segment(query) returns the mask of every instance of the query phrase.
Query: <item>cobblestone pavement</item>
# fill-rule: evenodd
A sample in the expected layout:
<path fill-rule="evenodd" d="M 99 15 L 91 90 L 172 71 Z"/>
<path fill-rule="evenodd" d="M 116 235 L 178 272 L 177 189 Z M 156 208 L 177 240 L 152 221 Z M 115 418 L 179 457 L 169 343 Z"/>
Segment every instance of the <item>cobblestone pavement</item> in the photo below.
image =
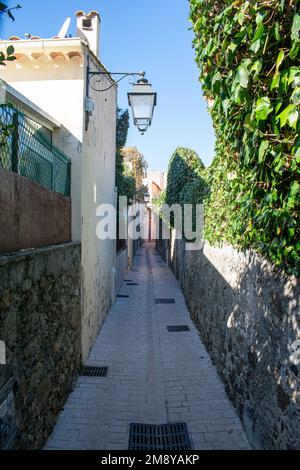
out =
<path fill-rule="evenodd" d="M 79 377 L 75 389 L 70 395 L 45 448 L 50 449 L 77 449 L 126 450 L 128 445 L 130 423 L 164 424 L 168 422 L 186 422 L 192 445 L 195 450 L 214 449 L 248 449 L 249 445 L 243 431 L 241 423 L 232 404 L 228 399 L 222 383 L 190 318 L 184 299 L 174 275 L 155 251 L 154 247 L 149 244 L 140 249 L 135 259 L 135 266 L 124 279 L 120 294 L 128 294 L 130 298 L 117 298 L 100 332 L 86 365 L 108 366 L 108 377 Z M 191 331 L 169 332 L 166 325 L 188 325 Z M 157 298 L 175 298 L 175 304 L 155 304 Z M 128 285 L 126 280 L 131 280 L 139 285 Z"/>

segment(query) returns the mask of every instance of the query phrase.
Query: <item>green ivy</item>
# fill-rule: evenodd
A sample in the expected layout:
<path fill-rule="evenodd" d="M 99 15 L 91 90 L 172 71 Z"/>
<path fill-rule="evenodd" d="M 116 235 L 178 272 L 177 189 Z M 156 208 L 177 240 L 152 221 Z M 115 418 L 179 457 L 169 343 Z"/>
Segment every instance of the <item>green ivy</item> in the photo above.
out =
<path fill-rule="evenodd" d="M 244 249 L 252 248 L 266 256 L 276 265 L 288 272 L 300 276 L 300 246 L 299 231 L 300 195 L 300 65 L 299 57 L 300 45 L 300 22 L 299 1 L 293 0 L 235 1 L 221 0 L 190 0 L 190 16 L 195 36 L 194 46 L 203 92 L 208 101 L 216 136 L 215 159 L 206 174 L 211 193 L 205 208 L 205 237 L 213 244 L 227 242 Z"/>
<path fill-rule="evenodd" d="M 167 179 L 166 202 L 170 207 L 174 204 L 181 204 L 182 200 L 181 192 L 183 191 L 186 184 L 195 181 L 200 176 L 201 172 L 204 168 L 204 165 L 196 152 L 188 148 L 182 147 L 178 147 L 174 152 L 170 159 L 169 163 Z"/>
<path fill-rule="evenodd" d="M 169 162 L 166 191 L 160 194 L 158 198 L 153 201 L 155 209 L 160 215 L 164 219 L 162 207 L 165 203 L 170 207 L 175 204 L 180 204 L 183 209 L 185 204 L 193 204 L 193 230 L 195 230 L 196 224 L 196 212 L 195 208 L 196 204 L 201 203 L 209 194 L 209 188 L 205 180 L 205 166 L 195 151 L 184 147 L 178 147 L 172 155 Z M 172 213 L 170 222 L 173 227 L 173 222 Z"/>

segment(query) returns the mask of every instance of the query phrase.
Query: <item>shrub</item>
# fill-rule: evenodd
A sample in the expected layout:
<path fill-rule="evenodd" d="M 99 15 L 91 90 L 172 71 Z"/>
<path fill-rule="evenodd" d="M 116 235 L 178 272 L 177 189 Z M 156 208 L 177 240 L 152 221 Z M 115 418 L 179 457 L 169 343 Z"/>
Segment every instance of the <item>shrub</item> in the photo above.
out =
<path fill-rule="evenodd" d="M 205 167 L 203 163 L 195 151 L 184 147 L 178 147 L 170 158 L 167 178 L 166 203 L 170 206 L 173 204 L 181 204 L 181 192 L 186 184 L 195 181 Z"/>

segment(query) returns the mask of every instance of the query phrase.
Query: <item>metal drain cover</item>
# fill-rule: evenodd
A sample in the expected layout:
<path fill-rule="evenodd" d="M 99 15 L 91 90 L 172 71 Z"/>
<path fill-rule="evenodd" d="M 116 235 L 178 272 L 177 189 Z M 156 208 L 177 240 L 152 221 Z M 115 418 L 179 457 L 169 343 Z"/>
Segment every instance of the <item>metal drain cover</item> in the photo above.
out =
<path fill-rule="evenodd" d="M 128 286 L 137 286 L 140 284 L 132 282 L 128 282 L 127 285 Z"/>
<path fill-rule="evenodd" d="M 172 326 L 167 326 L 167 330 L 170 332 L 177 332 L 186 331 L 190 331 L 190 330 L 189 326 L 185 325 L 170 325 Z"/>
<path fill-rule="evenodd" d="M 131 296 L 127 295 L 119 294 L 116 296 L 119 298 L 128 298 Z"/>
<path fill-rule="evenodd" d="M 155 303 L 158 304 L 175 304 L 175 299 L 173 298 L 167 298 L 163 299 L 157 298 L 159 299 L 155 299 Z"/>
<path fill-rule="evenodd" d="M 191 446 L 186 423 L 172 423 L 160 425 L 130 423 L 129 450 L 190 450 Z"/>
<path fill-rule="evenodd" d="M 84 366 L 81 371 L 80 374 L 81 376 L 98 377 L 107 377 L 108 367 L 102 367 L 88 366 Z"/>

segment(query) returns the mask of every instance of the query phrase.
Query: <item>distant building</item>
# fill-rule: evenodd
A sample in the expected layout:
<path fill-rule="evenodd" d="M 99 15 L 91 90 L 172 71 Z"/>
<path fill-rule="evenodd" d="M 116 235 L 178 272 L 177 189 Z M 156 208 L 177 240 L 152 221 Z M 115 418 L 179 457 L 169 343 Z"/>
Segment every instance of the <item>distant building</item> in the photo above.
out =
<path fill-rule="evenodd" d="M 144 183 L 147 187 L 149 192 L 150 198 L 150 202 L 151 202 L 157 197 L 158 197 L 161 192 L 165 190 L 166 186 L 166 173 L 161 171 L 149 170 L 145 179 L 144 178 Z"/>
<path fill-rule="evenodd" d="M 156 215 L 152 209 L 151 210 L 151 205 L 154 199 L 156 199 L 166 187 L 166 173 L 159 171 L 149 170 L 146 177 L 143 181 L 144 185 L 148 188 L 149 199 L 148 208 L 148 241 L 156 240 L 159 228 L 159 223 Z"/>

